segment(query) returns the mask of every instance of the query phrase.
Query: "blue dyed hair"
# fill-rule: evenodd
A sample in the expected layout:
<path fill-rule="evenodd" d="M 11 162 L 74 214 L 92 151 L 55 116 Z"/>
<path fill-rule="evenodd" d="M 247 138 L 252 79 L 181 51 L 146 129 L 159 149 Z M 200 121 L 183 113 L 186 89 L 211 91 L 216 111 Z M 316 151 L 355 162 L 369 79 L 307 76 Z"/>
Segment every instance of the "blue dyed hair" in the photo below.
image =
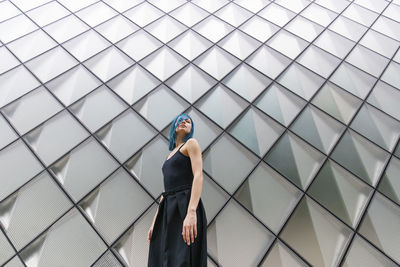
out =
<path fill-rule="evenodd" d="M 169 150 L 171 151 L 175 148 L 176 144 L 176 129 L 179 124 L 183 121 L 189 118 L 191 120 L 191 124 L 192 124 L 191 130 L 183 139 L 184 142 L 193 137 L 194 131 L 194 125 L 193 121 L 191 117 L 185 113 L 182 113 L 175 117 L 170 126 L 169 137 Z"/>

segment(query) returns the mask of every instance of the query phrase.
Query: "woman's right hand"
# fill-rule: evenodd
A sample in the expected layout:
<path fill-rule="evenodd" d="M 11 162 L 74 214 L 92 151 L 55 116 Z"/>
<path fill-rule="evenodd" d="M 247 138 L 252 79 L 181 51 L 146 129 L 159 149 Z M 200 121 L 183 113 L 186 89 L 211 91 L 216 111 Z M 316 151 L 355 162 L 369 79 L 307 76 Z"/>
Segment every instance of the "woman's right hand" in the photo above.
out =
<path fill-rule="evenodd" d="M 152 236 L 154 225 L 153 223 L 152 225 L 149 229 L 148 231 L 147 238 L 148 242 L 150 243 L 151 238 Z"/>

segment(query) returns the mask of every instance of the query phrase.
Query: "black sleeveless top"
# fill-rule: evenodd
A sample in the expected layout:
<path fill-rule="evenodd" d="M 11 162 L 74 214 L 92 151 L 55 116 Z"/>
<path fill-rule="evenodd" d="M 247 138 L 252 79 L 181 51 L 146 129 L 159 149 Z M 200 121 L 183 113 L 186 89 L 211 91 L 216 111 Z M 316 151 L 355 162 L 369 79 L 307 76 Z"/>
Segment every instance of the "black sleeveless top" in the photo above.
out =
<path fill-rule="evenodd" d="M 193 180 L 193 175 L 190 157 L 183 154 L 180 150 L 181 148 L 186 142 L 184 142 L 178 149 L 170 158 L 166 160 L 162 166 L 162 170 L 164 178 L 163 183 L 164 181 L 164 187 L 165 191 L 170 191 L 175 189 L 186 185 L 191 187 Z"/>

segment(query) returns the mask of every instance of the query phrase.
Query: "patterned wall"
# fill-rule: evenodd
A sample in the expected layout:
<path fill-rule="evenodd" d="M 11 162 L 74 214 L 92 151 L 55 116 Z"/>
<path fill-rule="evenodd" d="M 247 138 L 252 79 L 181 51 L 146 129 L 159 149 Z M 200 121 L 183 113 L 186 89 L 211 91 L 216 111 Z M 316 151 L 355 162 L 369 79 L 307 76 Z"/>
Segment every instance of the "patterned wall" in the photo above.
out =
<path fill-rule="evenodd" d="M 172 119 L 181 112 L 187 112 L 195 122 L 195 136 L 202 147 L 204 177 L 202 199 L 206 209 L 209 266 L 397 266 L 400 262 L 400 108 L 400 1 L 370 0 L 240 0 L 236 1 L 220 0 L 130 0 L 2 0 L 0 7 L 0 266 L 146 266 L 148 253 L 147 231 L 151 224 L 163 188 L 161 166 L 168 154 L 168 128 Z"/>

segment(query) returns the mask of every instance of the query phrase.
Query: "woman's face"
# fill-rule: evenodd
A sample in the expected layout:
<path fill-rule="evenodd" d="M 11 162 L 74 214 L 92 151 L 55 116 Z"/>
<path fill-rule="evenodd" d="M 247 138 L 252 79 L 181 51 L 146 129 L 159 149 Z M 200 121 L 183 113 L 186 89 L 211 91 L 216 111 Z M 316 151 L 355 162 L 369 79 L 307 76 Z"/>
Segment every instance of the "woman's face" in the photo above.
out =
<path fill-rule="evenodd" d="M 176 132 L 180 131 L 184 131 L 186 134 L 190 132 L 191 130 L 192 125 L 191 122 L 190 118 L 186 118 L 188 119 L 184 120 L 177 126 L 176 131 Z"/>

